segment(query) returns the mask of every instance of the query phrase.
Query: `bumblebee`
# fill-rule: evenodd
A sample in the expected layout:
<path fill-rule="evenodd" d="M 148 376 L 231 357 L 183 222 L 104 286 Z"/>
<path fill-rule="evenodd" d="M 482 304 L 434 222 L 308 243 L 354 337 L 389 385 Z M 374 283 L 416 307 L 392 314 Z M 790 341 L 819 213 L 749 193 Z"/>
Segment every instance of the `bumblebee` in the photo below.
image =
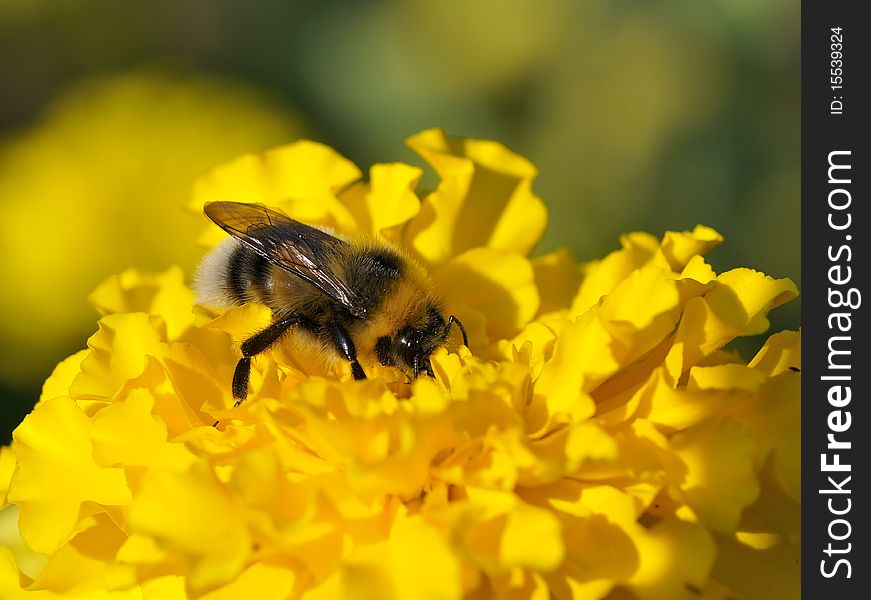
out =
<path fill-rule="evenodd" d="M 370 237 L 342 236 L 294 220 L 263 205 L 232 202 L 213 202 L 205 204 L 204 213 L 230 236 L 204 257 L 196 273 L 195 286 L 199 303 L 219 310 L 254 302 L 264 304 L 272 310 L 272 324 L 241 343 L 242 356 L 234 372 L 232 391 L 236 407 L 247 397 L 252 358 L 278 343 L 289 332 L 319 344 L 331 356 L 349 361 L 354 379 L 367 378 L 359 359 L 397 367 L 416 379 L 422 373 L 434 377 L 429 355 L 447 341 L 452 324 L 456 324 L 468 346 L 466 330 L 455 316 L 444 319 L 445 309 L 423 267 L 396 246 Z"/>

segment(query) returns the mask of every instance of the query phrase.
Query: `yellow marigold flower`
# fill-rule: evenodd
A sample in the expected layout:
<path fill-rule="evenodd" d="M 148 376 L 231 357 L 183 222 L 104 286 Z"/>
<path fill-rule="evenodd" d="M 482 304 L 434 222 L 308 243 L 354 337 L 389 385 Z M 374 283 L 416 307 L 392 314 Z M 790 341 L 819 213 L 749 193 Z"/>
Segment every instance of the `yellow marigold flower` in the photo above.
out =
<path fill-rule="evenodd" d="M 8 502 L 0 532 L 9 548 L 0 550 L 0 597 L 155 598 L 623 598 L 649 600 L 712 597 L 797 597 L 799 470 L 799 333 L 775 333 L 749 363 L 725 347 L 732 339 L 766 331 L 768 311 L 798 295 L 794 283 L 742 268 L 717 274 L 701 255 L 722 241 L 715 230 L 625 235 L 620 249 L 599 261 L 578 265 L 563 249 L 531 260 L 527 256 L 547 224 L 544 206 L 531 190 L 535 167 L 496 142 L 450 138 L 434 129 L 412 137 L 408 144 L 434 168 L 441 180 L 429 194 L 417 195 L 420 168 L 402 164 L 374 165 L 367 181 L 352 163 L 321 144 L 301 142 L 238 160 L 203 177 L 196 187 L 192 208 L 216 199 L 268 203 L 301 220 L 345 230 L 362 229 L 404 245 L 429 268 L 451 310 L 468 325 L 470 349 L 438 349 L 431 358 L 436 377 L 404 384 L 386 368 L 362 382 L 278 348 L 256 358 L 248 401 L 234 410 L 229 386 L 237 357 L 233 346 L 270 319 L 265 308 L 250 304 L 216 316 L 196 306 L 179 268 L 155 275 L 132 270 L 106 281 L 90 297 L 102 316 L 87 348 L 59 364 L 45 384 L 40 402 L 15 432 L 13 445 L 0 454 L 0 481 Z M 210 226 L 202 240 L 217 242 L 216 228 Z"/>

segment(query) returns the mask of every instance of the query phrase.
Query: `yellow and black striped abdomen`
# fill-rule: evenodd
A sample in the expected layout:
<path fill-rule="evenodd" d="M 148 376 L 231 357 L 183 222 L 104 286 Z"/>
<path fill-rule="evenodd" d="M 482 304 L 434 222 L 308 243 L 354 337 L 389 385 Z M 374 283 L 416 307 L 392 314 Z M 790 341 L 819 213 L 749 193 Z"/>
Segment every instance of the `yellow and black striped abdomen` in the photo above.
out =
<path fill-rule="evenodd" d="M 257 302 L 272 306 L 273 302 L 275 280 L 274 273 L 275 266 L 233 238 L 227 238 L 205 257 L 197 271 L 195 278 L 195 287 L 198 303 L 217 308 L 226 308 L 252 302 Z"/>
<path fill-rule="evenodd" d="M 241 244 L 237 244 L 235 248 L 228 257 L 226 289 L 229 295 L 238 303 L 257 302 L 267 305 L 271 304 L 274 283 L 273 274 L 274 265 L 261 256 L 253 252 Z"/>

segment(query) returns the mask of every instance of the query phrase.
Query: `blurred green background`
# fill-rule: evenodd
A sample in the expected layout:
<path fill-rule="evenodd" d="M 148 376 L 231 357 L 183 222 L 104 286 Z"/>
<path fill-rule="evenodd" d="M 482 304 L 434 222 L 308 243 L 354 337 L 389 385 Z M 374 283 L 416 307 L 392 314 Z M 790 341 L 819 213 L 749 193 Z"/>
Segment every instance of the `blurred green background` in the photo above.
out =
<path fill-rule="evenodd" d="M 541 169 L 535 188 L 550 207 L 550 228 L 538 251 L 567 245 L 579 261 L 599 257 L 618 247 L 619 233 L 640 229 L 658 233 L 704 223 L 724 233 L 727 242 L 709 257 L 718 271 L 745 265 L 800 283 L 799 158 L 799 2 L 795 0 L 534 1 L 516 0 L 297 1 L 169 0 L 0 0 L 0 275 L 4 284 L 0 303 L 0 441 L 5 442 L 39 395 L 41 383 L 60 359 L 83 347 L 97 320 L 86 298 L 98 283 L 130 266 L 161 270 L 176 262 L 190 272 L 199 254 L 193 239 L 203 223 L 183 210 L 194 178 L 206 169 L 236 156 L 306 136 L 329 144 L 366 170 L 373 162 L 417 161 L 402 143 L 407 136 L 436 125 L 453 135 L 498 139 L 529 158 Z M 798 327 L 800 305 L 795 301 L 773 314 L 774 329 Z"/>

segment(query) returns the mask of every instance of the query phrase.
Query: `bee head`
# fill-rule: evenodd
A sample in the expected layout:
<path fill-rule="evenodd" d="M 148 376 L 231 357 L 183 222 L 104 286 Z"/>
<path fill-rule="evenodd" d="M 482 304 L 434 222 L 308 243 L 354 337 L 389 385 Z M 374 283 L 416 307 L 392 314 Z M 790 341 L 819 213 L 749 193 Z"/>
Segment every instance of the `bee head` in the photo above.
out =
<path fill-rule="evenodd" d="M 429 358 L 433 351 L 446 342 L 452 325 L 456 324 L 462 333 L 464 345 L 468 346 L 466 332 L 459 320 L 452 316 L 446 322 L 440 311 L 433 306 L 423 313 L 421 317 L 401 328 L 392 338 L 386 336 L 378 339 L 374 350 L 382 365 L 395 365 L 410 368 L 415 379 L 422 372 L 433 378 L 434 376 Z"/>
<path fill-rule="evenodd" d="M 429 357 L 435 349 L 446 341 L 449 327 L 438 308 L 432 307 L 416 323 L 407 325 L 398 331 L 394 339 L 394 354 L 405 365 L 411 369 L 415 378 L 423 371 L 430 376 L 434 376 L 429 360 Z"/>

